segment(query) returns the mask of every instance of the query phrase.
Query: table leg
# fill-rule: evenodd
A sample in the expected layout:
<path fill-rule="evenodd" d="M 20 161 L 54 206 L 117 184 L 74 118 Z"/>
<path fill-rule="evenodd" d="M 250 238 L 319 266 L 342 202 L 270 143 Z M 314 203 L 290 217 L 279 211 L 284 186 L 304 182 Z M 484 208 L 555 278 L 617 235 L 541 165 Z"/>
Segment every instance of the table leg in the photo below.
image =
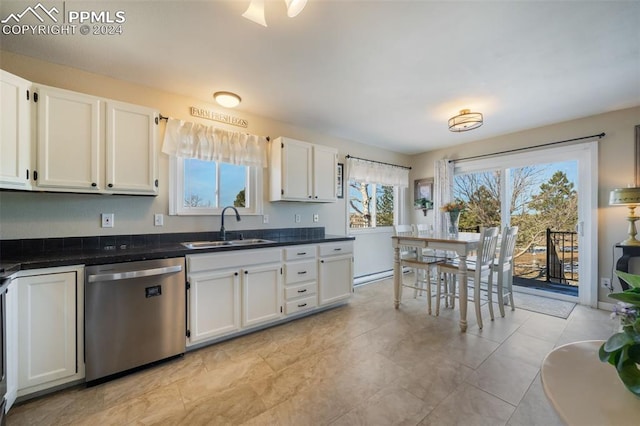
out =
<path fill-rule="evenodd" d="M 468 295 L 467 297 L 468 289 L 467 270 L 466 257 L 466 253 L 459 256 L 460 285 L 459 292 L 460 296 L 459 300 L 460 310 L 460 328 L 462 332 L 466 332 L 467 328 L 467 305 Z"/>
<path fill-rule="evenodd" d="M 397 310 L 399 307 L 401 295 L 400 293 L 401 289 L 401 279 L 402 279 L 400 259 L 400 247 L 394 247 L 394 259 L 393 274 L 394 296 L 394 306 Z"/>

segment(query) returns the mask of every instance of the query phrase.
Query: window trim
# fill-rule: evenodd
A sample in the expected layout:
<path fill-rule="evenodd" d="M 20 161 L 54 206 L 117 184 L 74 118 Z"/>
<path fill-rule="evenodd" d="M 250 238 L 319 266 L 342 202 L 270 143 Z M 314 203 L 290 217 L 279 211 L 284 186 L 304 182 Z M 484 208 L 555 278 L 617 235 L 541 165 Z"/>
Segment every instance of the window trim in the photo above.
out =
<path fill-rule="evenodd" d="M 184 164 L 184 158 L 171 156 L 169 166 L 169 215 L 184 216 L 211 216 L 220 215 L 225 206 L 212 208 L 200 208 L 194 209 L 184 208 L 180 202 L 183 198 L 184 180 L 183 168 Z M 255 166 L 248 166 L 248 173 L 247 184 L 245 196 L 249 203 L 249 207 L 241 208 L 237 208 L 241 215 L 263 215 L 263 169 Z"/>

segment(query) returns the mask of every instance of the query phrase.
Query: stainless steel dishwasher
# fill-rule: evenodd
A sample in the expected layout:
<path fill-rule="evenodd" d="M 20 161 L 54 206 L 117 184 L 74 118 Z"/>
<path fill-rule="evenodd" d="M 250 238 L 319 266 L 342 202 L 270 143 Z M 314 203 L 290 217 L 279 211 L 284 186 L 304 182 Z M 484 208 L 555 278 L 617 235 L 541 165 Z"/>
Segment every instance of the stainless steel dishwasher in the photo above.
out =
<path fill-rule="evenodd" d="M 93 266 L 85 268 L 85 347 L 86 381 L 89 382 L 184 353 L 186 341 L 186 291 L 184 258 L 163 259 Z"/>

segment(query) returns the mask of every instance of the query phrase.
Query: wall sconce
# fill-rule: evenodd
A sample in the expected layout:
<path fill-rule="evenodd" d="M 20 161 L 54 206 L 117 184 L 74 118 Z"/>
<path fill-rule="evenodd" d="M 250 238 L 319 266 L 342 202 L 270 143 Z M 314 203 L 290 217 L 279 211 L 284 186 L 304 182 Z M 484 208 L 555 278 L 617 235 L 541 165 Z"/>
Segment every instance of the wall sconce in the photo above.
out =
<path fill-rule="evenodd" d="M 635 222 L 640 218 L 635 216 L 635 209 L 640 203 L 640 187 L 631 187 L 627 188 L 623 188 L 615 189 L 610 192 L 610 198 L 609 205 L 621 205 L 629 207 L 629 216 L 626 218 L 629 223 L 628 230 L 628 238 L 618 244 L 625 246 L 640 246 L 640 241 L 635 238 L 637 232 Z"/>

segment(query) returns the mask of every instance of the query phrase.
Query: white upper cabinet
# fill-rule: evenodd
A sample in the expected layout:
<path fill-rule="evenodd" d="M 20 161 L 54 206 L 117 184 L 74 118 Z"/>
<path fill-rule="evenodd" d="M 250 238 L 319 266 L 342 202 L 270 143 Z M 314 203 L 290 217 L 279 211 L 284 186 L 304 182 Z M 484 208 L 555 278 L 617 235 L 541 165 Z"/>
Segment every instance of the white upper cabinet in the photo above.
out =
<path fill-rule="evenodd" d="M 35 87 L 38 93 L 37 103 L 37 164 L 35 180 L 38 188 L 47 190 L 62 191 L 157 195 L 157 164 L 156 149 L 158 112 L 149 108 L 100 98 L 65 90 L 40 85 Z"/>
<path fill-rule="evenodd" d="M 44 86 L 36 86 L 37 96 L 37 164 L 35 182 L 38 188 L 49 190 L 88 192 L 98 192 L 104 190 L 100 177 L 103 173 L 102 167 L 104 162 L 103 149 L 104 132 L 103 123 L 102 102 L 99 98 L 65 90 Z"/>
<path fill-rule="evenodd" d="M 294 201 L 317 202 L 331 202 L 336 201 L 337 150 L 335 149 L 288 138 L 281 137 L 274 140 L 271 147 L 270 176 L 270 201 Z"/>
<path fill-rule="evenodd" d="M 149 108 L 113 101 L 106 101 L 106 180 L 107 190 L 119 193 L 142 194 L 157 194 L 157 160 L 156 151 L 157 129 L 157 112 Z"/>
<path fill-rule="evenodd" d="M 0 69 L 0 184 L 0 188 L 27 190 L 31 188 L 32 156 L 31 108 L 30 104 L 32 95 L 30 82 Z"/>

